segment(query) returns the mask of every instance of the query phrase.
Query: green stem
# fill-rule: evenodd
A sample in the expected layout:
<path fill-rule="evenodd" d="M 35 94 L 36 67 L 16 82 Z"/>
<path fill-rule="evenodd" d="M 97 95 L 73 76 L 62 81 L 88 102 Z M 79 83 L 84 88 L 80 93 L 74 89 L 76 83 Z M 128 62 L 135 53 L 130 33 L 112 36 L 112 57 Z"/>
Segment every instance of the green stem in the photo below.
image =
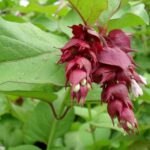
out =
<path fill-rule="evenodd" d="M 95 133 L 94 132 L 95 130 L 92 124 L 89 124 L 90 129 L 93 140 L 93 144 L 95 145 L 95 149 L 97 147 L 96 144 Z M 91 108 L 91 104 L 88 104 L 88 110 L 89 116 L 89 120 L 92 121 L 92 117 Z"/>
<path fill-rule="evenodd" d="M 52 125 L 50 134 L 47 147 L 47 150 L 50 150 L 53 143 L 54 138 L 55 136 L 55 132 L 57 123 L 57 119 L 56 121 L 55 119 Z"/>
<path fill-rule="evenodd" d="M 55 119 L 60 120 L 62 120 L 64 118 L 71 107 L 69 106 L 67 107 L 62 115 L 57 115 L 55 108 L 53 105 L 54 104 L 50 102 L 49 104 L 53 113 L 53 114 L 55 118 Z"/>
<path fill-rule="evenodd" d="M 56 128 L 58 121 L 59 121 L 61 120 L 54 119 L 51 129 L 51 130 L 48 141 L 47 150 L 51 150 L 51 148 L 52 148 L 55 136 L 56 131 L 55 133 L 56 129 Z M 60 109 L 58 113 L 59 115 L 62 114 L 63 110 L 65 109 L 65 105 L 69 92 L 68 88 L 67 90 L 66 88 L 66 93 L 63 99 L 63 101 L 61 105 Z"/>

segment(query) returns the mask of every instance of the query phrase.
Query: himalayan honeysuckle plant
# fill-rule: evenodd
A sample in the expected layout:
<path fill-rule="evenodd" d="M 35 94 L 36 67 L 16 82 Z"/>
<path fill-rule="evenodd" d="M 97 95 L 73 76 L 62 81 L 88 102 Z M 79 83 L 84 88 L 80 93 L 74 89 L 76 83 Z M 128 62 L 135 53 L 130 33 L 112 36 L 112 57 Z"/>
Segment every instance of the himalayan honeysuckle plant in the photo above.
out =
<path fill-rule="evenodd" d="M 150 28 L 149 24 L 150 6 L 150 0 L 0 0 L 0 150 L 150 150 L 150 62 Z"/>
<path fill-rule="evenodd" d="M 61 49 L 62 54 L 59 63 L 66 64 L 65 70 L 66 76 L 66 86 L 70 84 L 71 90 L 71 99 L 76 101 L 81 104 L 85 104 L 88 92 L 92 87 L 92 83 L 98 84 L 102 88 L 102 92 L 100 98 L 102 103 L 107 103 L 107 110 L 109 115 L 114 123 L 114 118 L 117 117 L 118 121 L 118 125 L 124 129 L 128 133 L 133 133 L 138 128 L 138 124 L 133 111 L 134 106 L 131 101 L 130 95 L 132 95 L 136 98 L 144 94 L 143 93 L 141 86 L 147 84 L 145 78 L 140 75 L 136 72 L 136 65 L 134 61 L 131 53 L 136 52 L 131 47 L 131 35 L 130 35 L 119 29 L 112 30 L 107 32 L 107 27 L 97 26 L 97 31 L 84 20 L 84 24 L 74 25 L 70 27 L 72 30 L 73 36 Z"/>
<path fill-rule="evenodd" d="M 0 150 L 150 150 L 150 46 L 150 28 L 149 24 L 150 6 L 150 0 L 0 0 Z"/>

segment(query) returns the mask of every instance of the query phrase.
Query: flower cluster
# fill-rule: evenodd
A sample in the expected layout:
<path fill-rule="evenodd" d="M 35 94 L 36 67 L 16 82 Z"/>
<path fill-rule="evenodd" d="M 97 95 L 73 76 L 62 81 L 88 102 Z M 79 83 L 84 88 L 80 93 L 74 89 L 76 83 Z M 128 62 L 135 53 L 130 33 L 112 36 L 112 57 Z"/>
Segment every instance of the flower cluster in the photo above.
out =
<path fill-rule="evenodd" d="M 129 92 L 132 91 L 133 95 L 137 97 L 143 94 L 140 84 L 146 84 L 146 80 L 135 71 L 136 66 L 132 57 L 130 53 L 135 51 L 131 49 L 130 36 L 121 30 L 113 30 L 107 34 L 104 34 L 104 30 L 100 30 L 103 31 L 98 33 L 96 31 L 89 27 L 81 25 L 75 25 L 71 27 L 72 29 L 73 37 L 69 41 L 61 50 L 62 54 L 59 63 L 66 63 L 66 85 L 69 83 L 71 87 L 71 95 L 72 99 L 77 99 L 77 102 L 84 104 L 88 92 L 91 88 L 92 81 L 98 84 L 102 87 L 102 91 L 101 98 L 102 102 L 107 103 L 108 112 L 112 120 L 112 122 L 116 116 L 118 119 L 119 124 L 126 132 L 133 132 L 136 127 L 137 129 L 137 121 L 134 115 L 133 110 L 133 106 L 129 96 Z"/>

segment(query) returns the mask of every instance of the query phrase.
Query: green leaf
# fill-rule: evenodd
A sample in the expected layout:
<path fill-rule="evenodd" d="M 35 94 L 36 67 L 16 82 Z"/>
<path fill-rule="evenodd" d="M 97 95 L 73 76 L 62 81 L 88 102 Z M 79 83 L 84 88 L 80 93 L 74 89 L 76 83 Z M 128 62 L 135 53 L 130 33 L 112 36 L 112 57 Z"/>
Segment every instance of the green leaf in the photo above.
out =
<path fill-rule="evenodd" d="M 9 115 L 3 115 L 0 120 L 0 143 L 1 143 L 5 146 L 7 147 L 20 145 L 21 144 L 23 143 L 23 139 L 22 124 L 20 121 Z"/>
<path fill-rule="evenodd" d="M 69 148 L 65 147 L 56 147 L 54 148 L 49 149 L 51 150 L 71 150 Z"/>
<path fill-rule="evenodd" d="M 90 124 L 88 123 L 86 123 L 82 125 L 79 130 L 79 136 L 83 144 L 87 146 L 90 145 L 94 144 L 93 143 L 93 139 L 92 135 L 90 131 Z M 104 128 L 96 128 L 94 132 L 93 133 L 95 137 L 95 141 L 97 142 L 103 140 L 107 140 L 109 138 L 110 134 L 110 129 Z"/>
<path fill-rule="evenodd" d="M 101 87 L 100 86 L 96 84 L 92 84 L 92 88 L 93 89 L 89 90 L 88 95 L 86 99 L 87 102 L 94 102 L 92 103 L 97 102 L 99 103 L 100 101 Z"/>
<path fill-rule="evenodd" d="M 35 146 L 31 145 L 21 145 L 19 146 L 10 148 L 7 150 L 41 150 L 41 149 Z"/>
<path fill-rule="evenodd" d="M 21 23 L 26 21 L 22 18 L 24 17 L 15 16 L 11 14 L 6 14 L 8 15 L 3 16 L 4 19 L 9 21 L 16 22 L 20 22 Z"/>
<path fill-rule="evenodd" d="M 64 72 L 62 65 L 55 64 L 59 59 L 60 54 L 59 50 L 53 47 L 58 47 L 58 48 L 63 46 L 66 40 L 65 38 L 49 33 L 43 31 L 29 23 L 21 23 L 23 24 L 9 22 L 2 19 L 0 19 L 0 53 L 1 51 L 0 60 L 0 86 L 1 91 L 6 92 L 10 94 L 20 95 L 29 97 L 42 98 L 47 100 L 51 99 L 55 99 L 57 97 L 51 92 L 47 92 L 47 96 L 44 96 L 44 91 L 43 88 L 48 85 L 51 89 L 51 84 L 56 85 L 63 86 L 65 81 Z M 39 83 L 42 88 L 37 90 L 36 86 L 39 87 Z M 11 26 L 14 30 L 9 30 Z M 40 93 L 41 90 L 43 93 Z"/>
<path fill-rule="evenodd" d="M 76 115 L 81 117 L 86 120 L 89 120 L 90 117 L 89 116 L 88 108 L 83 108 L 79 106 L 74 106 L 75 113 Z M 91 112 L 92 116 L 98 115 L 97 114 L 97 112 L 95 110 L 91 110 Z"/>
<path fill-rule="evenodd" d="M 65 145 L 71 149 L 76 149 L 74 148 L 81 150 L 82 147 L 82 150 L 83 150 L 83 144 L 80 138 L 79 133 L 78 131 L 72 131 L 74 132 L 70 132 L 66 133 L 64 139 Z M 72 139 L 74 140 L 69 140 Z"/>
<path fill-rule="evenodd" d="M 1 116 L 9 112 L 9 104 L 5 96 L 1 94 L 0 95 L 0 116 Z"/>
<path fill-rule="evenodd" d="M 51 110 L 49 105 L 43 102 L 42 102 L 38 104 L 38 105 L 28 121 L 25 124 L 24 131 L 25 139 L 25 143 L 31 143 L 31 144 L 36 142 L 39 141 L 47 144 L 48 142 L 49 147 L 53 147 L 53 143 L 56 138 L 61 136 L 69 129 L 74 117 L 73 109 L 69 111 L 65 117 L 61 120 L 56 120 Z M 65 107 L 64 100 L 66 101 L 66 92 L 63 88 L 58 94 L 58 100 L 55 101 L 54 104 L 56 110 L 58 115 L 61 115 L 63 112 Z"/>
<path fill-rule="evenodd" d="M 37 99 L 36 101 L 29 99 L 25 99 L 22 104 L 20 107 L 20 105 L 16 105 L 14 101 L 12 101 L 12 100 L 9 96 L 9 98 L 5 96 L 2 93 L 0 96 L 0 116 L 2 116 L 9 113 L 10 114 L 14 117 L 24 122 L 25 122 L 33 111 L 35 107 L 38 104 L 36 103 Z M 15 100 L 17 99 L 16 97 Z"/>
<path fill-rule="evenodd" d="M 32 11 L 36 12 L 41 13 L 46 13 L 51 14 L 55 13 L 58 7 L 59 6 L 53 5 L 44 5 L 46 6 L 42 5 L 44 6 L 37 4 L 39 3 L 31 3 L 26 7 L 21 6 L 23 7 L 16 7 L 12 8 L 15 10 L 19 10 L 21 12 L 27 13 L 30 12 L 34 12 Z"/>
<path fill-rule="evenodd" d="M 149 150 L 150 146 L 149 141 L 141 140 L 139 141 L 137 141 L 132 144 L 128 147 L 129 149 L 130 150 L 134 150 L 132 149 L 137 150 Z"/>
<path fill-rule="evenodd" d="M 62 66 L 55 63 L 58 61 L 59 57 L 57 57 L 57 55 L 53 53 L 54 54 L 44 54 L 36 57 L 32 57 L 27 59 L 23 59 L 14 61 L 15 62 L 10 61 L 6 63 L 1 63 L 0 68 L 0 76 L 1 76 L 0 80 L 0 84 L 14 83 L 18 83 L 18 87 L 19 85 L 19 83 L 24 84 L 51 84 L 55 85 L 64 86 L 65 80 L 64 74 L 65 76 L 64 70 Z"/>
<path fill-rule="evenodd" d="M 149 58 L 150 60 L 149 56 L 146 56 L 142 54 L 138 55 L 137 54 L 136 61 L 137 63 L 144 71 L 149 70 L 150 67 L 149 62 Z M 141 50 L 141 52 L 142 52 L 142 51 Z"/>
<path fill-rule="evenodd" d="M 57 5 L 45 5 L 37 4 L 40 2 L 30 2 L 28 6 L 24 7 L 23 6 L 19 6 L 13 7 L 14 12 L 15 11 L 19 11 L 23 13 L 28 13 L 32 12 L 36 13 L 34 12 L 38 13 L 45 14 L 49 16 L 51 16 L 56 13 L 59 8 L 59 7 L 58 3 Z M 62 16 L 66 14 L 68 10 L 68 7 L 63 7 L 58 14 L 58 15 Z"/>
<path fill-rule="evenodd" d="M 57 97 L 58 96 L 54 93 L 54 86 L 50 84 L 37 84 L 21 83 L 15 83 L 9 82 L 7 83 L 1 84 L 0 87 L 0 92 L 7 94 L 7 95 L 11 95 L 25 97 L 30 97 L 43 100 L 44 101 L 52 101 L 56 99 Z"/>
<path fill-rule="evenodd" d="M 150 74 L 149 73 L 145 73 L 144 76 L 146 79 L 148 83 L 149 86 L 150 84 Z"/>
<path fill-rule="evenodd" d="M 66 40 L 65 38 L 51 33 L 47 33 L 41 30 L 35 26 L 29 23 L 15 23 L 6 21 L 2 19 L 0 19 L 0 45 L 1 51 L 0 62 L 5 62 L 12 61 L 16 62 L 17 60 L 26 59 L 30 57 L 35 57 L 40 55 L 49 53 L 57 51 L 58 50 L 54 49 L 55 47 L 59 48 L 59 47 L 63 46 Z M 13 30 L 10 30 L 10 26 L 13 27 Z"/>
<path fill-rule="evenodd" d="M 0 116 L 2 116 L 9 113 L 10 114 L 14 117 L 23 122 L 25 122 L 32 113 L 38 102 L 37 100 L 29 99 L 25 98 L 27 99 L 23 99 L 23 102 L 21 106 L 20 105 L 16 105 L 15 101 L 11 99 L 13 98 L 9 97 L 11 96 L 7 97 L 6 96 L 1 94 L 0 97 Z M 18 97 L 16 97 L 15 99 L 16 101 Z"/>
<path fill-rule="evenodd" d="M 108 114 L 109 113 L 99 113 L 101 114 L 97 115 L 98 116 L 92 119 L 94 120 L 90 123 L 94 126 L 100 128 L 108 128 L 116 130 L 121 132 L 124 133 L 124 131 L 120 128 L 117 126 L 117 120 L 115 120 L 115 124 L 113 125 L 111 120 Z"/>
<path fill-rule="evenodd" d="M 101 12 L 107 8 L 107 1 L 105 0 L 93 0 L 95 1 L 89 0 L 69 0 L 69 1 L 72 5 L 74 9 L 75 7 L 75 11 L 76 9 L 78 13 L 79 11 L 81 15 L 87 23 L 91 24 L 95 23 L 99 16 L 100 16 Z"/>
<path fill-rule="evenodd" d="M 35 108 L 37 105 L 38 101 L 36 100 L 35 100 L 28 98 L 29 99 L 25 98 L 27 99 L 22 99 L 24 100 L 22 105 L 21 106 L 14 104 L 16 103 L 10 102 L 9 107 L 10 111 L 9 113 L 13 116 L 19 120 L 23 122 L 26 122 L 30 116 L 33 112 Z"/>
<path fill-rule="evenodd" d="M 104 10 L 101 15 L 100 18 L 100 22 L 103 24 L 107 23 L 110 19 L 111 17 L 116 11 L 120 6 L 121 4 L 121 0 L 108 0 L 108 6 L 107 10 Z M 123 1 L 122 2 L 123 4 Z"/>
<path fill-rule="evenodd" d="M 25 143 L 29 143 L 32 144 L 39 141 L 45 143 L 49 142 L 48 141 L 48 135 L 50 131 L 51 126 L 53 117 L 53 115 L 50 109 L 49 105 L 43 102 L 40 102 L 36 108 L 35 109 L 28 121 L 25 124 L 24 129 Z"/>
<path fill-rule="evenodd" d="M 68 12 L 66 16 L 62 18 L 59 22 L 59 24 L 61 31 L 68 35 L 70 38 L 72 36 L 72 32 L 71 28 L 68 27 L 71 27 L 73 25 L 77 25 L 82 23 L 82 22 L 81 18 L 76 14 L 78 13 L 74 13 L 76 12 L 72 10 Z"/>
<path fill-rule="evenodd" d="M 42 28 L 49 31 L 53 32 L 57 30 L 58 28 L 58 24 L 56 20 L 52 19 L 51 18 L 46 16 L 42 14 L 41 14 L 36 17 L 32 19 L 32 23 L 33 23 L 41 28 Z"/>
<path fill-rule="evenodd" d="M 107 112 L 106 111 L 106 105 L 101 105 L 103 106 L 98 106 L 92 109 L 91 110 L 92 120 L 90 121 L 93 126 L 100 128 L 107 128 L 116 130 L 121 132 L 124 133 L 124 131 L 117 126 L 118 121 L 116 119 L 115 122 L 114 126 Z M 76 115 L 81 117 L 86 120 L 89 120 L 90 116 L 89 118 L 89 113 L 87 108 L 81 108 L 76 106 L 74 109 L 75 109 L 75 113 Z"/>
<path fill-rule="evenodd" d="M 123 7 L 128 4 L 128 0 L 121 0 L 121 7 Z"/>
<path fill-rule="evenodd" d="M 110 133 L 110 129 L 100 128 L 95 129 L 95 131 L 91 132 L 90 128 L 90 124 L 89 123 L 86 123 L 82 124 L 80 128 L 79 129 L 79 130 L 71 132 L 68 132 L 65 136 L 65 143 L 70 149 L 87 150 L 87 149 L 90 150 L 98 150 L 96 149 L 101 147 L 100 146 L 104 145 L 109 143 L 108 138 L 109 140 Z M 96 145 L 97 147 L 97 148 L 95 147 Z M 74 139 L 72 140 L 69 139 Z M 94 136 L 94 140 L 93 138 Z"/>
<path fill-rule="evenodd" d="M 127 5 L 127 6 L 123 8 L 114 15 L 111 19 L 109 23 L 109 30 L 111 30 L 117 28 L 131 27 L 139 25 L 144 25 L 144 24 L 148 25 L 149 23 L 149 17 L 145 9 L 145 8 L 144 4 L 140 4 L 133 6 Z"/>

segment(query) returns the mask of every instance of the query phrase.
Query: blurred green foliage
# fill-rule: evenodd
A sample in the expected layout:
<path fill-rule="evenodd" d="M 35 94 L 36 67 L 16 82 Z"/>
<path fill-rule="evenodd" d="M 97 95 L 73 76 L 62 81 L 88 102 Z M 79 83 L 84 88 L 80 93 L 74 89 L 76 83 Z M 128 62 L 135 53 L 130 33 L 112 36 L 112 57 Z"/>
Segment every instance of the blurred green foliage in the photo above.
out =
<path fill-rule="evenodd" d="M 87 97 L 87 104 L 83 107 L 71 104 L 68 91 L 63 88 L 65 80 L 64 75 L 63 68 L 56 64 L 60 54 L 58 50 L 67 40 L 72 35 L 69 26 L 76 24 L 83 23 L 78 14 L 71 8 L 69 2 L 65 0 L 21 0 L 0 0 L 0 53 L 1 51 L 0 61 L 0 145 L 9 150 L 86 150 L 150 150 L 150 71 L 150 28 L 149 24 L 150 0 L 113 0 L 103 1 L 101 6 L 101 1 L 81 0 L 78 7 L 85 19 L 91 24 L 98 18 L 100 24 L 108 27 L 108 30 L 117 28 L 121 28 L 132 34 L 132 45 L 133 49 L 137 50 L 137 53 L 133 54 L 137 64 L 137 68 L 138 72 L 147 78 L 148 84 L 144 89 L 144 95 L 136 100 L 133 99 L 135 113 L 139 123 L 139 133 L 136 135 L 127 135 L 115 124 L 114 127 L 107 113 L 105 105 L 100 105 L 100 90 L 95 84 Z M 64 113 L 65 109 L 71 106 L 70 110 L 63 119 L 57 121 L 48 102 L 52 102 L 55 107 L 57 115 L 60 116 Z M 76 0 L 69 0 L 77 6 Z M 88 13 L 92 11 L 93 17 Z"/>

